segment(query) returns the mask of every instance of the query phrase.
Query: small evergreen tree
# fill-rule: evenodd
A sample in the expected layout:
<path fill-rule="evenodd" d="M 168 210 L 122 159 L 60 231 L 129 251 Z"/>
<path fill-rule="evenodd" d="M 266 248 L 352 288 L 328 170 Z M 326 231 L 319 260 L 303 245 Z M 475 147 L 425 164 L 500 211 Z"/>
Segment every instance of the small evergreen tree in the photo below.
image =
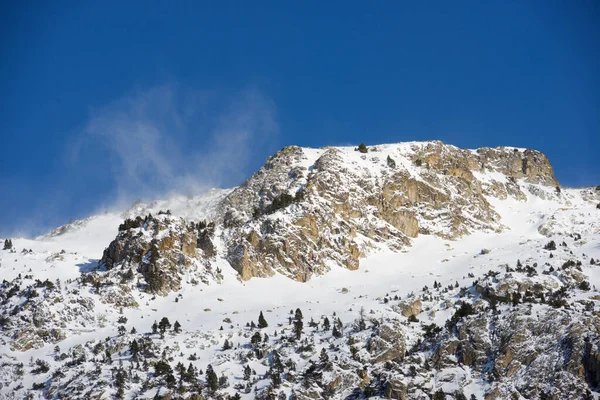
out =
<path fill-rule="evenodd" d="M 358 149 L 357 150 L 362 153 L 367 153 L 368 151 L 368 150 L 367 146 L 363 143 L 361 143 L 358 147 Z"/>
<path fill-rule="evenodd" d="M 263 313 L 261 310 L 259 315 L 258 322 L 258 327 L 262 329 L 268 327 L 268 324 L 263 315 Z"/>
<path fill-rule="evenodd" d="M 248 381 L 249 380 L 250 380 L 252 372 L 251 368 L 248 366 L 250 365 L 246 365 L 244 369 L 244 380 Z"/>
<path fill-rule="evenodd" d="M 326 317 L 325 316 L 323 323 L 323 328 L 326 332 L 327 331 L 330 329 L 330 322 L 328 318 Z"/>
<path fill-rule="evenodd" d="M 139 353 L 140 349 L 138 342 L 134 339 L 130 344 L 130 347 L 129 347 L 131 355 L 134 357 Z"/>
<path fill-rule="evenodd" d="M 190 362 L 185 375 L 185 380 L 190 383 L 193 383 L 195 380 L 196 372 L 194 367 L 191 362 Z"/>
<path fill-rule="evenodd" d="M 171 325 L 167 317 L 163 317 L 159 323 L 158 326 L 158 328 L 162 336 L 164 337 L 164 334 L 168 328 L 169 329 L 171 326 Z"/>
<path fill-rule="evenodd" d="M 326 370 L 330 369 L 330 362 L 329 357 L 325 349 L 326 348 L 322 348 L 319 359 L 321 366 L 324 370 Z"/>
<path fill-rule="evenodd" d="M 342 335 L 338 330 L 336 325 L 334 324 L 332 332 L 332 336 L 335 338 L 340 338 Z"/>
<path fill-rule="evenodd" d="M 262 339 L 261 336 L 259 332 L 255 332 L 253 336 L 251 338 L 251 343 L 254 348 L 258 347 L 260 344 Z"/>
<path fill-rule="evenodd" d="M 396 164 L 395 160 L 388 155 L 387 158 L 387 163 L 388 167 L 393 168 L 397 167 L 396 166 Z"/>
<path fill-rule="evenodd" d="M 296 319 L 298 320 L 294 321 L 293 329 L 295 337 L 298 341 L 301 337 L 303 328 L 303 324 L 302 319 Z"/>
<path fill-rule="evenodd" d="M 181 332 L 181 327 L 180 323 L 176 320 L 176 321 L 173 326 L 173 331 L 177 334 Z"/>
<path fill-rule="evenodd" d="M 206 384 L 208 389 L 210 393 L 213 393 L 217 391 L 219 386 L 219 380 L 217 376 L 217 375 L 213 369 L 212 365 L 208 364 L 206 371 Z"/>
<path fill-rule="evenodd" d="M 520 302 L 521 298 L 521 294 L 519 292 L 515 292 L 513 293 L 512 294 L 512 304 L 513 306 L 517 306 Z"/>

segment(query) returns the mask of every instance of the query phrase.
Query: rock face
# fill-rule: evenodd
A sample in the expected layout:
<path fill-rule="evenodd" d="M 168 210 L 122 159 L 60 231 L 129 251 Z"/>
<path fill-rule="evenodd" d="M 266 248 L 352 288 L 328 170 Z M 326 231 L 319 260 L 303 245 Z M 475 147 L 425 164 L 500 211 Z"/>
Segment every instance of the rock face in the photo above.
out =
<path fill-rule="evenodd" d="M 515 388 L 521 393 L 526 393 L 533 398 L 540 398 L 542 390 L 547 396 L 553 393 L 572 393 L 575 398 L 583 398 L 587 390 L 586 379 L 592 388 L 597 386 L 599 369 L 598 359 L 599 353 L 600 328 L 598 316 L 588 317 L 563 310 L 548 310 L 537 317 L 529 315 L 520 307 L 503 318 L 482 314 L 467 319 L 457 330 L 458 343 L 455 339 L 449 339 L 443 343 L 439 350 L 441 357 L 438 362 L 437 367 L 448 367 L 454 364 L 453 357 L 463 364 L 483 373 L 490 373 L 495 377 L 497 390 L 491 392 L 487 398 L 503 398 Z M 532 382 L 554 382 L 555 387 L 534 387 L 520 386 L 518 382 Z M 569 382 L 573 383 L 571 387 L 556 387 Z M 566 380 L 566 376 L 579 377 L 579 382 L 572 378 Z"/>
<path fill-rule="evenodd" d="M 104 252 L 101 262 L 108 270 L 117 271 L 126 278 L 133 279 L 130 271 L 139 273 L 145 282 L 147 291 L 163 295 L 179 289 L 182 269 L 189 269 L 202 267 L 211 273 L 210 260 L 216 255 L 212 239 L 214 232 L 214 225 L 203 223 L 186 223 L 183 219 L 173 217 L 167 214 L 163 214 L 156 217 L 149 215 L 143 219 L 139 216 L 134 220 L 126 220 L 121 226 L 117 237 Z"/>
<path fill-rule="evenodd" d="M 219 222 L 223 223 L 222 239 L 226 246 L 228 260 L 244 280 L 257 276 L 266 277 L 278 272 L 300 281 L 305 281 L 328 270 L 331 263 L 355 270 L 361 258 L 373 249 L 384 246 L 396 251 L 410 244 L 410 239 L 420 234 L 430 234 L 453 240 L 476 230 L 499 231 L 505 228 L 486 197 L 526 199 L 525 189 L 534 183 L 539 193 L 552 195 L 558 185 L 549 161 L 541 152 L 508 148 L 464 150 L 438 142 L 422 142 L 373 147 L 365 154 L 346 148 L 305 149 L 298 147 L 287 147 L 268 159 L 265 165 L 242 185 L 234 190 L 221 202 Z"/>
<path fill-rule="evenodd" d="M 422 303 L 420 299 L 417 299 L 412 301 L 404 301 L 400 303 L 398 307 L 401 314 L 405 317 L 415 316 L 421 313 L 422 309 Z"/>
<path fill-rule="evenodd" d="M 159 273 L 160 293 L 178 288 L 177 274 L 171 273 L 180 266 L 186 267 L 193 258 L 206 261 L 216 257 L 225 258 L 244 281 L 254 277 L 268 277 L 278 272 L 298 281 L 308 281 L 312 276 L 326 273 L 333 264 L 353 270 L 358 268 L 361 258 L 382 247 L 397 251 L 409 246 L 412 239 L 421 234 L 433 235 L 452 240 L 476 231 L 496 232 L 506 229 L 488 199 L 513 197 L 518 200 L 527 199 L 527 193 L 546 198 L 556 195 L 557 182 L 547 158 L 541 152 L 509 148 L 484 148 L 476 150 L 464 150 L 438 142 L 416 142 L 371 147 L 365 154 L 350 148 L 333 148 L 311 149 L 289 146 L 268 158 L 264 166 L 241 185 L 219 199 L 210 215 L 214 217 L 216 239 L 212 235 L 201 235 L 183 222 L 149 221 L 131 231 L 122 231 L 105 253 L 102 261 L 109 268 L 116 264 L 131 263 L 139 265 L 138 269 L 146 280 Z M 161 256 L 158 263 L 149 262 L 154 242 Z M 221 245 L 218 252 L 212 241 L 218 239 Z M 154 234 L 140 236 L 140 230 Z"/>
<path fill-rule="evenodd" d="M 368 344 L 368 350 L 372 357 L 371 361 L 373 364 L 391 361 L 402 361 L 404 357 L 406 348 L 405 340 L 402 327 L 398 321 L 393 321 L 393 322 L 382 324 L 375 335 L 371 339 Z"/>

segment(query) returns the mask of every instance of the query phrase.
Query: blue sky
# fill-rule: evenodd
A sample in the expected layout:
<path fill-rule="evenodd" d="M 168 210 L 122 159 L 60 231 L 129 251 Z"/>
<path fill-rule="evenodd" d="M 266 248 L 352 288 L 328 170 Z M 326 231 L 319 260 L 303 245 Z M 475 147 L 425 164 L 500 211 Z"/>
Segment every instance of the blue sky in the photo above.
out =
<path fill-rule="evenodd" d="M 547 153 L 563 186 L 600 185 L 600 4 L 593 1 L 547 1 L 397 2 L 262 2 L 259 8 L 232 2 L 210 7 L 201 2 L 96 1 L 4 2 L 0 7 L 0 133 L 0 235 L 23 233 L 38 234 L 43 230 L 138 198 L 159 197 L 170 191 L 189 193 L 211 186 L 234 186 L 263 164 L 265 157 L 287 144 L 314 146 L 437 139 L 463 147 L 508 145 L 534 148 Z"/>

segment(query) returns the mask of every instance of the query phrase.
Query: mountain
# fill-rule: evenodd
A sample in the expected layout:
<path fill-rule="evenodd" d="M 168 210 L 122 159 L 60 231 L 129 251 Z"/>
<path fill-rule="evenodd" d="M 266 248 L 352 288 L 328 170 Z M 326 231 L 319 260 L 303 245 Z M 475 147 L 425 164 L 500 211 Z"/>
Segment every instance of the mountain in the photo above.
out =
<path fill-rule="evenodd" d="M 600 292 L 600 188 L 561 188 L 545 155 L 535 150 L 506 147 L 465 150 L 436 141 L 313 149 L 290 146 L 269 157 L 263 167 L 237 188 L 213 190 L 199 196 L 179 196 L 73 222 L 36 239 L 6 238 L 7 249 L 0 251 L 0 357 L 0 398 L 286 398 L 507 399 L 574 399 L 598 397 L 600 386 Z"/>

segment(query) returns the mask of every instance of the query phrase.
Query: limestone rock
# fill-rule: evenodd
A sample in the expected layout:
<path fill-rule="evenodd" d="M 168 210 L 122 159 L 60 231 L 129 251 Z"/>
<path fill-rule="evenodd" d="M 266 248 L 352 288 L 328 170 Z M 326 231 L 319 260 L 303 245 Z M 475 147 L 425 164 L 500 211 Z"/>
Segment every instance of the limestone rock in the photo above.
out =
<path fill-rule="evenodd" d="M 422 312 L 422 302 L 420 298 L 410 301 L 403 301 L 399 303 L 398 308 L 401 314 L 405 317 L 416 316 Z"/>
<path fill-rule="evenodd" d="M 377 334 L 371 338 L 368 344 L 368 350 L 372 357 L 372 363 L 379 363 L 389 361 L 401 361 L 404 357 L 406 348 L 405 339 L 402 326 L 398 321 L 392 321 L 381 325 L 378 329 Z"/>

